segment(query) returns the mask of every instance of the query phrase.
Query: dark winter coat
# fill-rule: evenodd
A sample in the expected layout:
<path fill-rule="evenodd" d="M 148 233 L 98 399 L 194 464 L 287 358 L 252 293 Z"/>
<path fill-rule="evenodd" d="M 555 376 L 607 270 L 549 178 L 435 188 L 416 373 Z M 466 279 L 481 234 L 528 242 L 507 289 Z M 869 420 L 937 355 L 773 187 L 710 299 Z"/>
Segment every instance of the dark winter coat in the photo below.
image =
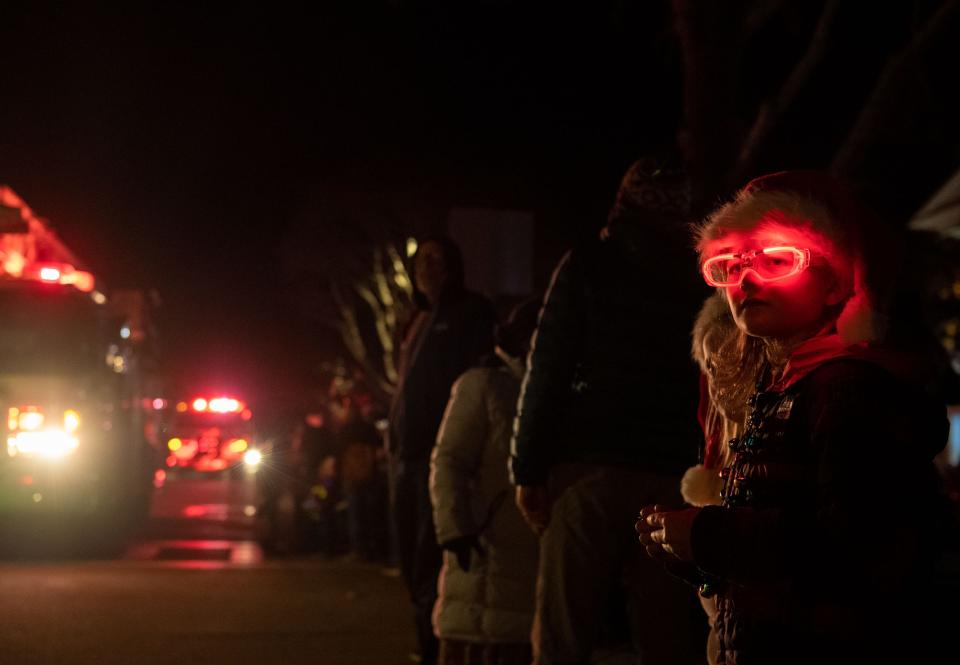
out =
<path fill-rule="evenodd" d="M 493 349 L 494 311 L 489 301 L 478 294 L 458 288 L 446 294 L 434 308 L 419 312 L 409 329 L 400 351 L 401 381 L 390 412 L 389 444 L 391 453 L 405 460 L 428 461 L 453 383 L 460 375 Z"/>
<path fill-rule="evenodd" d="M 910 648 L 921 648 L 928 587 L 924 574 L 931 571 L 937 500 L 932 458 L 944 446 L 947 425 L 943 407 L 874 364 L 860 360 L 831 360 L 781 393 L 761 393 L 756 399 L 754 423 L 734 447 L 740 467 L 728 472 L 724 506 L 704 507 L 693 523 L 692 548 L 696 565 L 714 577 L 719 611 L 716 628 L 722 644 L 721 663 L 739 665 L 812 662 L 889 662 L 909 640 L 916 640 Z"/>
<path fill-rule="evenodd" d="M 520 485 L 544 484 L 549 466 L 561 462 L 597 463 L 679 473 L 695 462 L 700 436 L 697 428 L 698 374 L 688 354 L 688 332 L 704 293 L 693 269 L 696 260 L 687 247 L 680 224 L 657 231 L 648 221 L 634 220 L 565 255 L 554 273 L 533 343 L 521 397 L 511 461 L 514 482 Z"/>

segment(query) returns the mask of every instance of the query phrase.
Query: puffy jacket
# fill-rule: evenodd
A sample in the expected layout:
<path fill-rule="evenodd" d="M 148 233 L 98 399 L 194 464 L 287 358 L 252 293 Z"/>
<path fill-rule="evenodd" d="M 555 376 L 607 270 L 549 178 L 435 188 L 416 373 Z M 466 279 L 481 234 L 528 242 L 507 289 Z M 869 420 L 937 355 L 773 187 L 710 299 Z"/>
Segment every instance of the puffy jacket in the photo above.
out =
<path fill-rule="evenodd" d="M 483 554 L 472 551 L 469 572 L 461 569 L 454 554 L 446 551 L 439 581 L 439 596 L 434 612 L 434 628 L 440 638 L 479 642 L 521 643 L 529 641 L 533 612 L 538 553 L 537 539 L 523 521 L 513 501 L 507 468 L 510 436 L 521 378 L 505 368 L 472 368 L 455 383 L 433 454 L 430 488 L 438 543 L 443 543 L 460 537 L 479 533 Z"/>

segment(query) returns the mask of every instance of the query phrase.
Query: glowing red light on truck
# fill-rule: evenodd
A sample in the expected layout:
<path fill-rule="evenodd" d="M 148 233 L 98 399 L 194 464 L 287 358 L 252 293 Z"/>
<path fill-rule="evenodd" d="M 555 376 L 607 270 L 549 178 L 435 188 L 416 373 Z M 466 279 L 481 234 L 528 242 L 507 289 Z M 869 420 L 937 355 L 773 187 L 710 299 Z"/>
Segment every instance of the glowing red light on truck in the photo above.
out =
<path fill-rule="evenodd" d="M 201 412 L 207 412 L 220 414 L 239 413 L 243 413 L 246 409 L 245 403 L 232 397 L 219 396 L 208 399 L 201 397 L 195 398 L 192 402 L 192 407 L 194 411 Z"/>
<path fill-rule="evenodd" d="M 208 406 L 209 410 L 218 413 L 236 413 L 241 412 L 244 408 L 243 403 L 234 398 L 224 397 L 218 397 L 210 399 Z"/>
<path fill-rule="evenodd" d="M 59 283 L 61 276 L 61 272 L 59 269 L 52 267 L 41 267 L 39 271 L 39 277 L 41 281 L 52 283 Z"/>

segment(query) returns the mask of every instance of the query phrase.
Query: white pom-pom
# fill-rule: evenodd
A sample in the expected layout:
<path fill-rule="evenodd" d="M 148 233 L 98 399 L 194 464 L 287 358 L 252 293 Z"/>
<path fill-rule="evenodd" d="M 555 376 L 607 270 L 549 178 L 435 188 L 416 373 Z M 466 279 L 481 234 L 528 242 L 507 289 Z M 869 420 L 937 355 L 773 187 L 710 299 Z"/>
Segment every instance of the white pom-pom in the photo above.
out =
<path fill-rule="evenodd" d="M 681 481 L 681 493 L 685 501 L 694 506 L 700 507 L 708 505 L 717 505 L 721 503 L 720 493 L 722 485 L 718 470 L 706 468 L 703 464 L 688 468 Z"/>

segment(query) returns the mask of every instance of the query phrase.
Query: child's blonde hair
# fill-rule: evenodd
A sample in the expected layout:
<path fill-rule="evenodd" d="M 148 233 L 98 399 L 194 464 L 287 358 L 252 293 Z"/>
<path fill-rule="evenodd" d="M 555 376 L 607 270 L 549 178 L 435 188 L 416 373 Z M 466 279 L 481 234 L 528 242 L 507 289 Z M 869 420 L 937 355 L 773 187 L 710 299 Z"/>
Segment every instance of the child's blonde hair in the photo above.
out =
<path fill-rule="evenodd" d="M 705 301 L 696 319 L 692 333 L 691 354 L 707 378 L 709 404 L 704 417 L 704 433 L 706 438 L 719 440 L 721 448 L 721 460 L 725 462 L 728 455 L 727 442 L 741 432 L 745 421 L 747 400 L 752 393 L 765 363 L 764 350 L 761 340 L 746 335 L 736 326 L 725 299 L 719 293 L 712 296 Z M 705 348 L 707 340 L 712 340 L 713 349 L 708 352 Z"/>

